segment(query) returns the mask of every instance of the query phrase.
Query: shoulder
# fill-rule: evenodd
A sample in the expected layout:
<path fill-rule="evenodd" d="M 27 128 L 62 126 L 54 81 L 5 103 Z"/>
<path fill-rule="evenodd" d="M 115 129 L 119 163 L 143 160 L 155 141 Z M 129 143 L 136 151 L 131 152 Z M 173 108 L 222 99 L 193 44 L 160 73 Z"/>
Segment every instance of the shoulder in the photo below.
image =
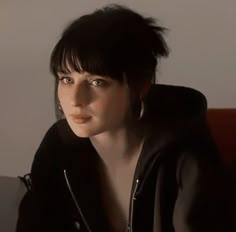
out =
<path fill-rule="evenodd" d="M 63 119 L 56 122 L 48 129 L 43 138 L 37 149 L 33 162 L 31 170 L 33 174 L 37 172 L 41 173 L 43 169 L 45 173 L 50 172 L 55 169 L 62 168 L 72 156 L 74 154 L 78 153 L 79 149 L 83 148 L 85 143 L 87 140 L 78 137 L 73 133 L 65 119 Z M 70 156 L 67 154 L 70 153 Z"/>
<path fill-rule="evenodd" d="M 207 100 L 204 94 L 197 90 L 192 88 L 180 86 L 164 85 L 158 84 L 156 85 L 152 85 L 148 94 L 147 99 L 147 103 L 150 113 L 161 115 L 168 114 L 173 114 L 177 117 L 192 116 L 198 114 L 202 114 L 206 113 L 207 109 Z"/>
<path fill-rule="evenodd" d="M 155 130 L 161 131 L 166 134 L 168 131 L 168 134 L 174 136 L 185 135 L 191 133 L 196 130 L 201 129 L 205 130 L 207 114 L 207 101 L 205 96 L 199 91 L 191 88 L 179 86 L 163 85 L 157 84 L 159 85 L 152 85 L 148 94 L 145 100 L 146 114 L 145 118 L 148 123 L 152 125 L 152 132 L 155 127 Z"/>
<path fill-rule="evenodd" d="M 71 144 L 76 142 L 77 143 L 82 142 L 83 139 L 80 138 L 74 134 L 69 125 L 66 119 L 61 119 L 54 123 L 46 132 L 43 138 L 40 146 L 44 146 L 45 145 L 51 147 L 49 146 L 54 146 L 54 145 L 58 147 L 63 146 L 70 146 Z"/>
<path fill-rule="evenodd" d="M 53 172 L 56 167 L 58 163 L 59 158 L 61 155 L 63 146 L 61 140 L 62 142 L 62 137 L 61 135 L 66 126 L 64 120 L 60 120 L 60 121 L 55 122 L 46 132 L 39 145 L 34 156 L 34 157 L 31 169 L 31 174 L 33 178 L 43 175 L 47 175 L 49 172 Z"/>

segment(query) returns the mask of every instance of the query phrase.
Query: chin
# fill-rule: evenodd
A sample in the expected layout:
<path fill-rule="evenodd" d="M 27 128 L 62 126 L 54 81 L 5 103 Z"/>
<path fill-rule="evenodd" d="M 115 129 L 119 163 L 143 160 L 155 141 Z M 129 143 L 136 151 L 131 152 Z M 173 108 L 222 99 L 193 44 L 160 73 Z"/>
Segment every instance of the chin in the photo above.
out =
<path fill-rule="evenodd" d="M 75 135 L 82 138 L 87 138 L 93 135 L 93 131 L 92 131 L 87 128 L 82 128 L 81 126 L 75 125 L 74 124 L 70 126 Z"/>
<path fill-rule="evenodd" d="M 88 138 L 92 135 L 88 133 L 81 133 L 81 130 L 80 132 L 76 131 L 73 130 L 74 134 L 78 137 L 83 138 Z"/>

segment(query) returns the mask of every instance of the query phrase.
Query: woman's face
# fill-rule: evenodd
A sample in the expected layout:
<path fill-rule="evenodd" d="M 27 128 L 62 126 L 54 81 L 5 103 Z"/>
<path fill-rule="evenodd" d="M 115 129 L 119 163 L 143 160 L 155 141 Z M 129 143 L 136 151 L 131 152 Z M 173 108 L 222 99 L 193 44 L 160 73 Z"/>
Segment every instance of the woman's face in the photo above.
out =
<path fill-rule="evenodd" d="M 80 137 L 89 137 L 97 135 L 104 132 L 111 131 L 124 127 L 126 120 L 130 114 L 130 94 L 128 86 L 126 83 L 121 83 L 110 78 L 107 78 L 86 73 L 71 72 L 71 73 L 67 75 L 59 73 L 58 96 L 63 112 L 68 123 L 75 134 Z"/>

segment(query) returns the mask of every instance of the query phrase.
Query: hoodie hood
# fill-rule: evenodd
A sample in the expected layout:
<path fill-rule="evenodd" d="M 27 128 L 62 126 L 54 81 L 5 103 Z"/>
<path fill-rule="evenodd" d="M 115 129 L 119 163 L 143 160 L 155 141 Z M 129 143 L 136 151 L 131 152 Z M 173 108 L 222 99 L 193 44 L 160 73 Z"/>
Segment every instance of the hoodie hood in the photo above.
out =
<path fill-rule="evenodd" d="M 152 85 L 144 101 L 145 105 L 145 112 L 142 120 L 147 124 L 147 133 L 136 171 L 135 176 L 142 176 L 148 165 L 157 157 L 161 150 L 168 146 L 170 144 L 174 144 L 181 140 L 195 131 L 202 122 L 206 120 L 207 104 L 205 96 L 198 91 L 191 88 L 186 87 L 155 84 L 156 85 Z"/>

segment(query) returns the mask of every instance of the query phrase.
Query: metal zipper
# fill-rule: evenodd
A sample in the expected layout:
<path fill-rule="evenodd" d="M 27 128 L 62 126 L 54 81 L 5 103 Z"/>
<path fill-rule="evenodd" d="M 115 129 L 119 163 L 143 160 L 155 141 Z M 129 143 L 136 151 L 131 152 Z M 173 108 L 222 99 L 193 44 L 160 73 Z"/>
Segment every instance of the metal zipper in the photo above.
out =
<path fill-rule="evenodd" d="M 74 192 L 72 190 L 67 174 L 66 170 L 64 170 L 64 175 L 66 182 L 68 188 L 72 198 L 74 202 L 78 212 L 81 217 L 86 228 L 88 232 L 92 232 L 92 231 L 87 222 L 80 208 L 75 196 Z"/>
<path fill-rule="evenodd" d="M 134 190 L 132 196 L 131 206 L 130 217 L 130 222 L 127 229 L 127 232 L 132 232 L 133 230 L 133 217 L 134 205 L 136 198 L 136 194 L 138 187 L 139 183 L 139 179 L 137 179 L 136 182 Z"/>

